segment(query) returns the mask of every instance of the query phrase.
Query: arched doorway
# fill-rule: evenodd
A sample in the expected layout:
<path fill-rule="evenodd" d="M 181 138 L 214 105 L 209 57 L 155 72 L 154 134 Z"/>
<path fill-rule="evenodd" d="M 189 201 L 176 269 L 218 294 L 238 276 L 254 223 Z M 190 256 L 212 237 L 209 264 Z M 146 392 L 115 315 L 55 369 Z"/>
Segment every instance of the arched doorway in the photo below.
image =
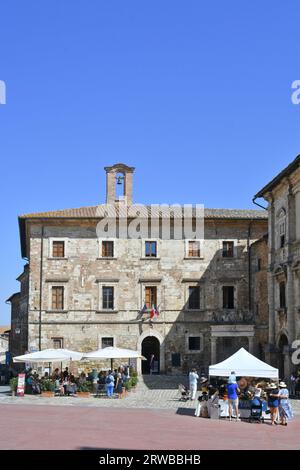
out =
<path fill-rule="evenodd" d="M 160 344 L 158 339 L 154 336 L 148 336 L 142 340 L 142 345 L 141 350 L 142 354 L 147 360 L 142 360 L 142 374 L 150 374 L 150 372 L 154 373 L 159 374 L 160 370 Z"/>
<path fill-rule="evenodd" d="M 288 341 L 287 336 L 283 334 L 280 338 L 278 344 L 279 356 L 278 367 L 279 371 L 279 375 L 282 380 L 287 377 L 288 372 L 287 369 L 286 362 L 288 359 L 287 355 L 288 351 Z"/>

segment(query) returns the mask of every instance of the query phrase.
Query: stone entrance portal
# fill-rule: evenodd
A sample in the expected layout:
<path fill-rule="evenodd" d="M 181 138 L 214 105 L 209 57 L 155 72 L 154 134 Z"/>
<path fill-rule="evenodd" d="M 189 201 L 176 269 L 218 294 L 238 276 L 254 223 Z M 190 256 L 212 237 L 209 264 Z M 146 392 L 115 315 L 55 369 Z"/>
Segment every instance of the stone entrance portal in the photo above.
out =
<path fill-rule="evenodd" d="M 142 354 L 147 360 L 142 361 L 142 374 L 148 374 L 152 373 L 159 374 L 160 370 L 160 344 L 158 339 L 154 336 L 147 336 L 142 342 Z"/>

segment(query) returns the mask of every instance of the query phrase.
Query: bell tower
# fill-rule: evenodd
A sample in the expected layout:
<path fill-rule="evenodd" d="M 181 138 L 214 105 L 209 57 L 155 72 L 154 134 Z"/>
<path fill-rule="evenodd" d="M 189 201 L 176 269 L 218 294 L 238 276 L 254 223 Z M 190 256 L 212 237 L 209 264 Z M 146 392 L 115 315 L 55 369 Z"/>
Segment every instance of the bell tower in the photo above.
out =
<path fill-rule="evenodd" d="M 133 203 L 133 174 L 135 169 L 134 167 L 130 167 L 122 163 L 118 163 L 110 167 L 105 167 L 106 175 L 106 204 L 114 204 L 119 201 L 123 199 L 126 204 L 129 205 Z M 117 196 L 117 186 L 121 188 L 121 194 Z"/>

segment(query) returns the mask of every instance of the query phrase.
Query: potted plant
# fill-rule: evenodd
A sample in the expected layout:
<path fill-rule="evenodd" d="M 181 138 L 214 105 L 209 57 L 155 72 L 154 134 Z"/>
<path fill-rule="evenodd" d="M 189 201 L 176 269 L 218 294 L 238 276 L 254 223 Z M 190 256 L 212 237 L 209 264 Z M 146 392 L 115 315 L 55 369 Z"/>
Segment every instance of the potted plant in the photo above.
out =
<path fill-rule="evenodd" d="M 138 382 L 138 378 L 137 375 L 135 375 L 131 377 L 130 382 L 131 380 L 131 386 L 133 387 L 134 391 L 136 387 Z"/>
<path fill-rule="evenodd" d="M 91 388 L 91 384 L 87 382 L 77 383 L 77 395 L 80 397 L 86 398 L 90 397 Z"/>
<path fill-rule="evenodd" d="M 131 378 L 125 381 L 125 386 L 126 392 L 129 392 L 130 391 L 132 387 L 131 382 Z"/>
<path fill-rule="evenodd" d="M 45 379 L 47 380 L 43 380 L 41 384 L 41 395 L 45 397 L 52 397 L 54 396 L 55 384 L 49 379 Z"/>
<path fill-rule="evenodd" d="M 12 396 L 15 396 L 17 391 L 18 379 L 17 377 L 13 377 L 15 378 L 11 378 L 9 382 L 10 388 L 11 388 Z"/>

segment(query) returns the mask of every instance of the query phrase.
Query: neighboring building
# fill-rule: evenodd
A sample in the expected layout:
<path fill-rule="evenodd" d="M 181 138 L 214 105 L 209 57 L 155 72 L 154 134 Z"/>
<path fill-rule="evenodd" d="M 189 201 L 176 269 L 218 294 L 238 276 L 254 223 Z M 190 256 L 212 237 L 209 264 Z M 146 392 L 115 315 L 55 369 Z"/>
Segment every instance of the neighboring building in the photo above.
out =
<path fill-rule="evenodd" d="M 9 339 L 9 350 L 12 357 L 23 354 L 27 351 L 28 345 L 28 303 L 29 281 L 29 264 L 25 265 L 23 273 L 17 278 L 21 285 L 20 292 L 13 294 L 6 302 L 11 304 L 11 329 Z"/>
<path fill-rule="evenodd" d="M 296 368 L 292 363 L 291 356 L 293 351 L 292 344 L 295 339 L 300 339 L 300 155 L 295 160 L 257 194 L 254 199 L 263 198 L 268 201 L 269 225 L 269 268 L 268 281 L 269 303 L 269 336 L 268 357 L 271 362 L 279 368 L 281 377 L 288 378 L 290 372 Z"/>
<path fill-rule="evenodd" d="M 0 364 L 6 364 L 6 354 L 9 350 L 9 339 L 10 327 L 8 326 L 0 326 Z"/>
<path fill-rule="evenodd" d="M 251 245 L 251 256 L 252 296 L 251 310 L 254 312 L 256 333 L 255 335 L 257 348 L 256 349 L 256 354 L 261 360 L 266 361 L 265 353 L 269 340 L 269 318 L 268 295 L 268 287 L 267 283 L 268 275 L 268 236 L 266 235 Z"/>
<path fill-rule="evenodd" d="M 205 369 L 212 363 L 222 360 L 242 346 L 257 354 L 263 346 L 266 320 L 265 315 L 266 305 L 261 306 L 257 315 L 254 304 L 255 282 L 252 267 L 257 245 L 253 245 L 267 233 L 267 215 L 266 211 L 205 209 L 204 240 L 149 238 L 137 239 L 107 238 L 99 239 L 95 230 L 107 206 L 96 206 L 24 215 L 19 218 L 22 256 L 30 262 L 21 280 L 24 290 L 23 305 L 19 323 L 24 330 L 23 339 L 28 334 L 28 344 L 22 343 L 22 351 L 53 347 L 64 347 L 75 350 L 87 351 L 111 345 L 139 350 L 148 358 L 154 353 L 158 371 L 172 373 L 184 372 L 192 366 Z M 106 168 L 107 180 L 107 203 L 115 205 L 117 212 L 129 213 L 132 206 L 132 178 L 134 169 L 121 164 Z M 150 322 L 149 314 L 153 305 L 160 308 L 159 316 Z M 117 200 L 116 189 L 123 181 L 123 197 Z M 149 361 L 142 361 L 143 372 L 149 372 Z M 263 318 L 263 329 L 260 328 L 259 318 Z M 264 241 L 259 250 L 266 246 Z M 251 245 L 255 249 L 251 255 Z"/>

